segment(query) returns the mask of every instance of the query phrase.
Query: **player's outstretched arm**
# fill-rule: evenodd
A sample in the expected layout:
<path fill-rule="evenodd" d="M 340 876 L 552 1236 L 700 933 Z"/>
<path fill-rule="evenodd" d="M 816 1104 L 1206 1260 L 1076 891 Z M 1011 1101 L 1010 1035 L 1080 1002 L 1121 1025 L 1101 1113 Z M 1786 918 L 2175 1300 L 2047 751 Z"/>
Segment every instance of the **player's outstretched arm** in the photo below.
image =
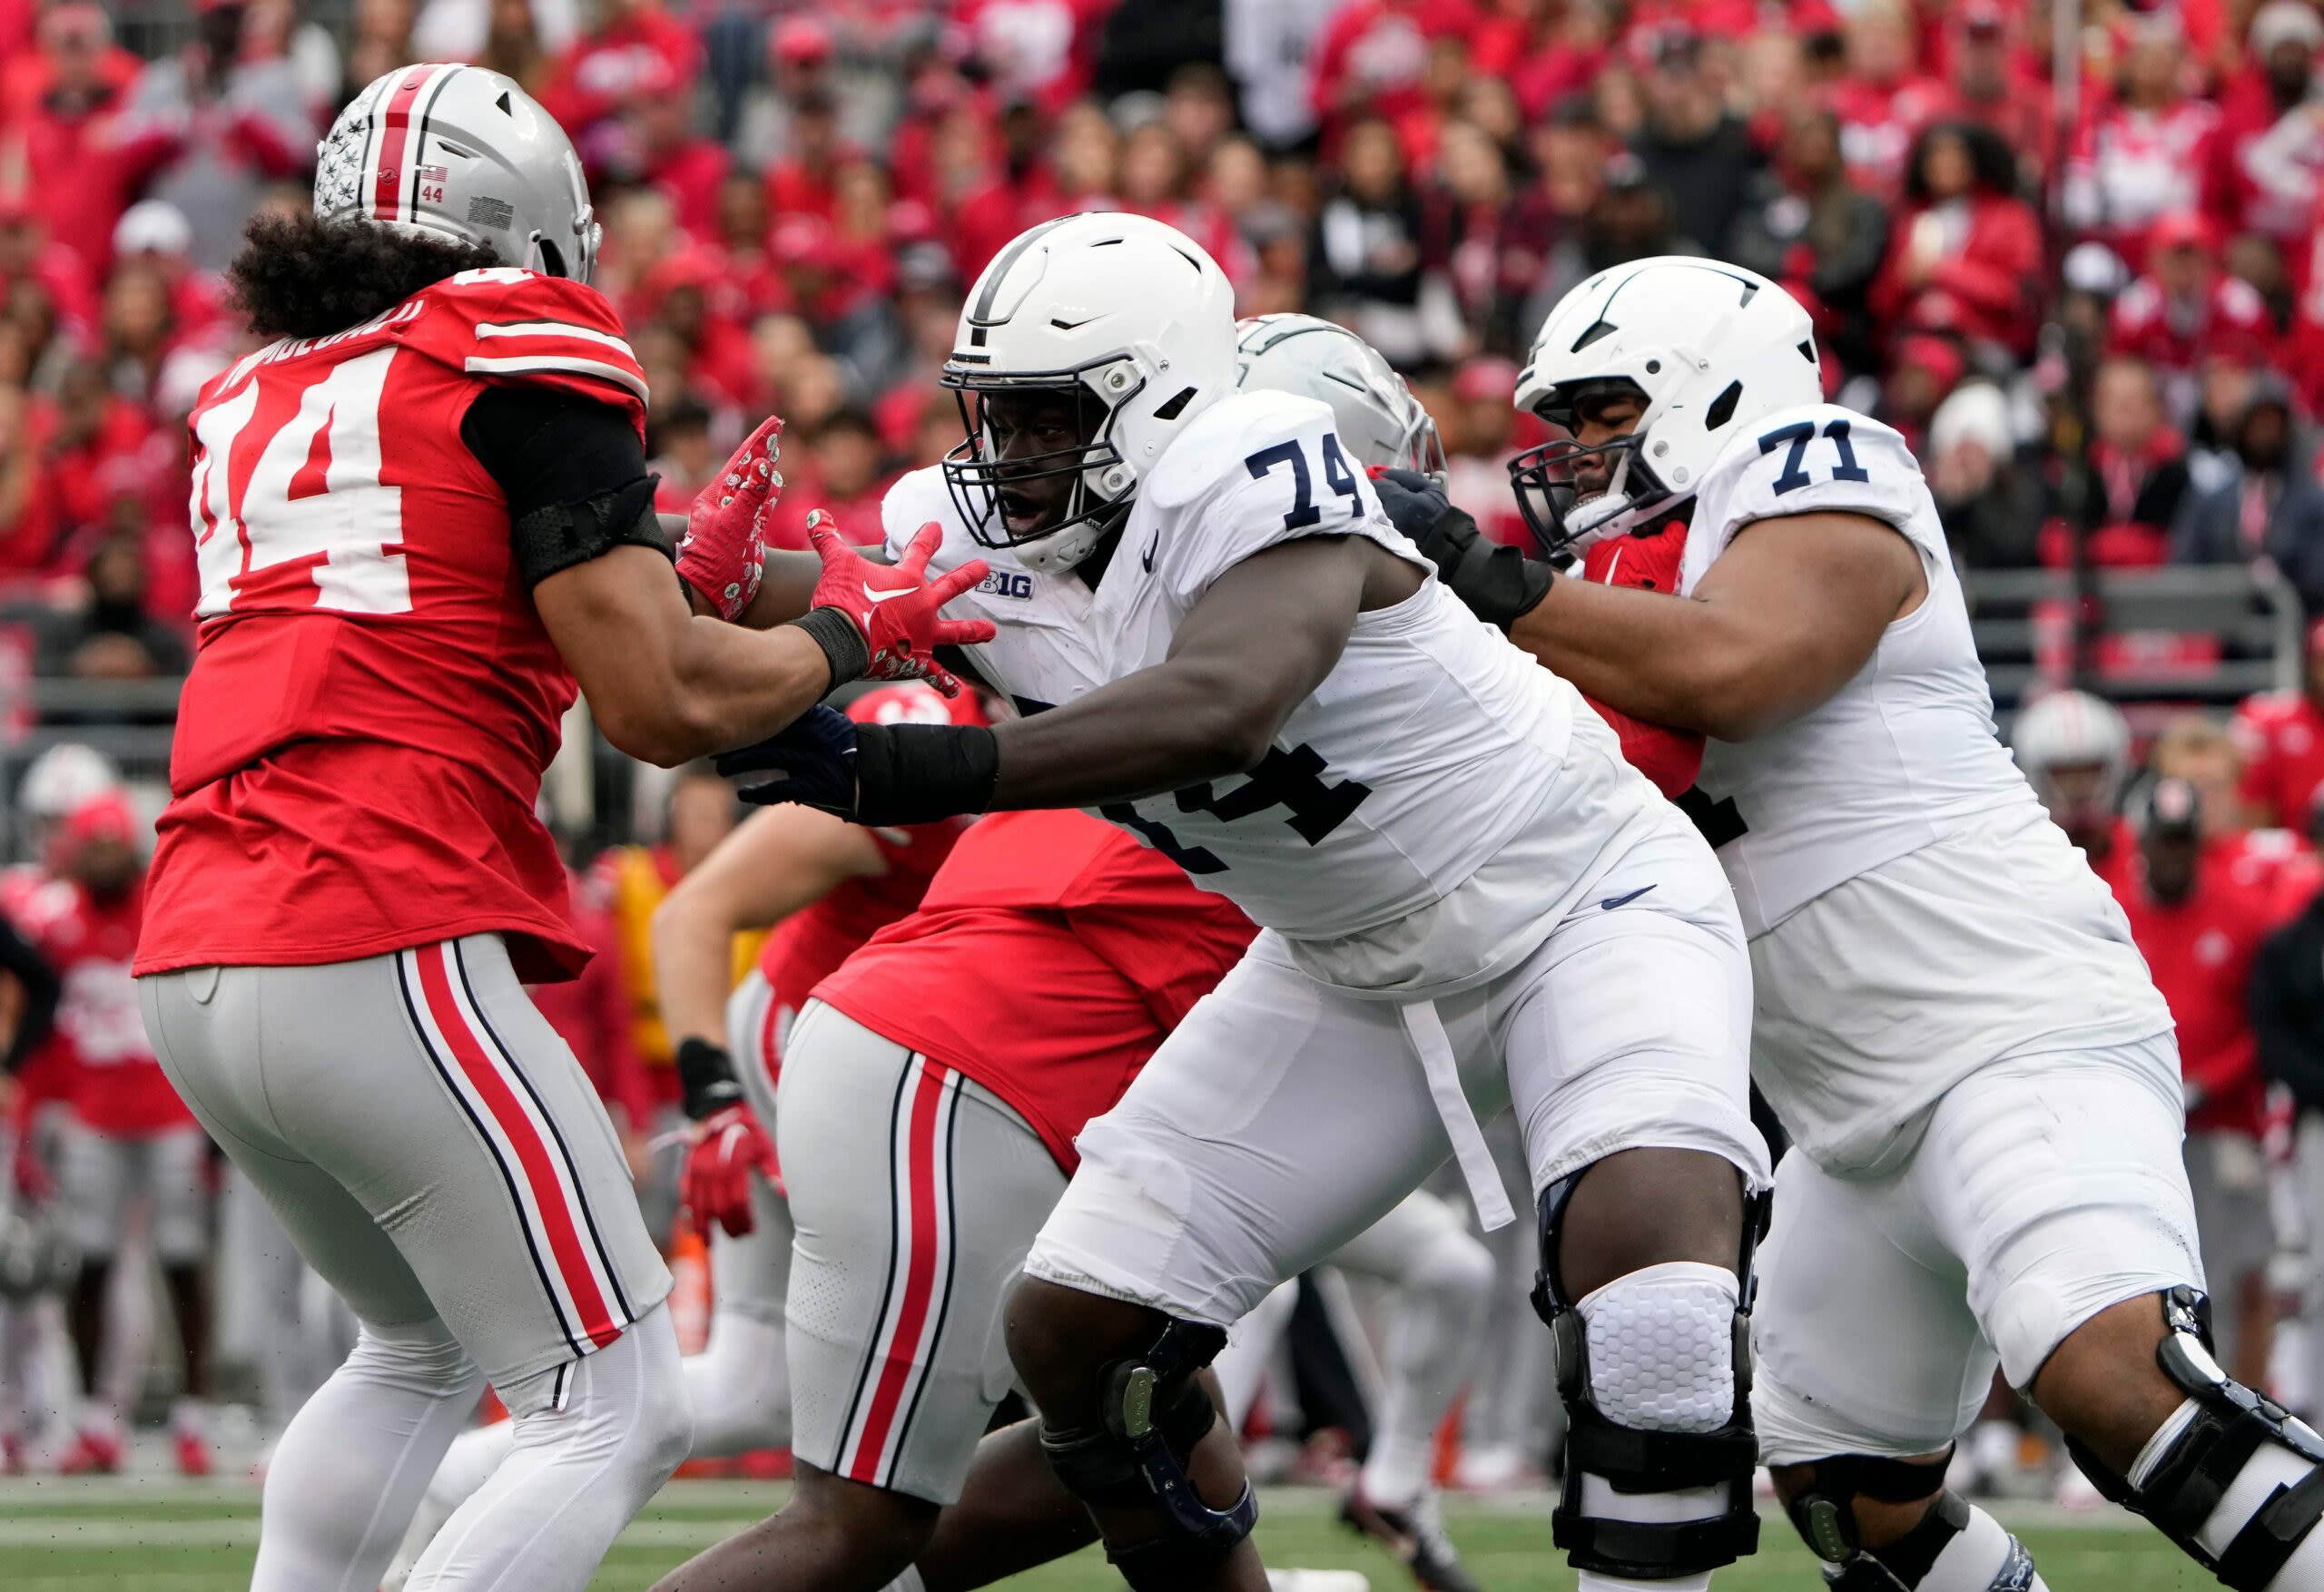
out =
<path fill-rule="evenodd" d="M 1820 705 L 1868 662 L 1887 625 L 1916 606 L 1927 587 L 1913 545 L 1892 526 L 1860 515 L 1826 513 L 1765 519 L 1746 527 L 1705 574 L 1689 600 L 1562 578 L 1510 627 L 1511 639 L 1590 697 L 1639 718 L 1732 742 L 1760 734 Z"/>
<path fill-rule="evenodd" d="M 1167 659 L 1057 709 L 996 725 L 998 771 L 991 807 L 996 810 L 1076 807 L 1148 796 L 1205 780 L 1246 771 L 1264 759 L 1282 724 L 1337 663 L 1362 604 L 1367 578 L 1392 557 L 1364 538 L 1309 537 L 1273 546 L 1236 565 L 1215 581 L 1181 624 Z"/>
<path fill-rule="evenodd" d="M 800 802 L 864 823 L 917 823 L 965 812 L 1094 805 L 1149 795 L 1250 769 L 1264 758 L 1281 725 L 1334 666 L 1361 609 L 1409 595 L 1412 567 L 1359 537 L 1307 537 L 1256 553 L 1216 577 L 1182 624 L 1167 659 L 1056 709 L 992 726 L 862 725 L 821 709 L 782 734 L 720 758 L 722 773 L 762 777 L 742 791 L 746 800 L 767 804 Z"/>
<path fill-rule="evenodd" d="M 731 982 L 732 942 L 735 934 L 767 929 L 809 906 L 850 879 L 882 874 L 888 867 L 882 852 L 865 830 L 807 807 L 787 806 L 753 814 L 674 888 L 653 914 L 652 937 L 661 1011 L 674 1046 L 694 1039 L 722 1047 L 725 1044 L 724 1007 Z"/>
<path fill-rule="evenodd" d="M 812 706 L 833 684 L 832 663 L 817 639 L 795 626 L 759 633 L 693 614 L 665 555 L 641 545 L 625 545 L 548 576 L 533 587 L 536 604 L 548 633 L 582 688 L 599 729 L 618 751 L 660 766 L 672 768 L 726 747 L 769 736 Z"/>

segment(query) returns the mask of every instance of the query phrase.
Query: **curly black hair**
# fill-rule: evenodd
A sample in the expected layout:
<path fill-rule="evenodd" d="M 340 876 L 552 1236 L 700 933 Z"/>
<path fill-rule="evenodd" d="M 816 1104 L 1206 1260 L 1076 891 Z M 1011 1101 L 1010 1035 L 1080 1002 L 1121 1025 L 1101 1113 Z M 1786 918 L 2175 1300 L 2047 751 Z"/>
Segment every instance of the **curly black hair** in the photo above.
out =
<path fill-rule="evenodd" d="M 247 227 L 245 247 L 227 269 L 232 305 L 246 316 L 254 333 L 267 339 L 320 337 L 370 319 L 421 290 L 463 270 L 498 266 L 500 258 L 483 245 L 415 235 L 359 220 L 324 221 L 304 212 L 260 215 Z"/>

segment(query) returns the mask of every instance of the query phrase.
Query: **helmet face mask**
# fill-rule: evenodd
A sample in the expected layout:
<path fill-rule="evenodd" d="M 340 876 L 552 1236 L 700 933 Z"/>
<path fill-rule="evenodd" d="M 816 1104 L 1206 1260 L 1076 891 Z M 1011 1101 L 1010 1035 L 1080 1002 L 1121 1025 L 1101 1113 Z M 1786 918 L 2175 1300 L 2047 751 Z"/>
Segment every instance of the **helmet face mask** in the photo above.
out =
<path fill-rule="evenodd" d="M 954 390 L 966 436 L 941 462 L 948 489 L 973 539 L 984 548 L 1010 551 L 1029 567 L 1047 571 L 1069 567 L 1085 557 L 1115 525 L 1134 479 L 1110 437 L 1113 409 L 1096 396 L 1100 386 L 1117 386 L 1125 398 L 1136 394 L 1143 379 L 1111 360 L 1088 369 L 995 376 L 948 369 L 942 382 Z"/>
<path fill-rule="evenodd" d="M 1512 486 L 1529 526 L 1550 551 L 1578 548 L 1599 536 L 1634 526 L 1694 495 L 1725 448 L 1772 415 L 1824 402 L 1812 320 L 1779 285 L 1743 269 L 1694 257 L 1658 257 L 1608 269 L 1571 290 L 1546 317 L 1516 383 L 1515 406 L 1568 431 L 1569 437 L 1520 456 L 1512 465 Z M 1590 401 L 1619 393 L 1639 407 L 1629 437 L 1582 440 Z"/>
<path fill-rule="evenodd" d="M 1009 550 L 1026 568 L 1047 574 L 1068 569 L 1090 555 L 1127 512 L 1143 480 L 1186 427 L 1236 388 L 1234 291 L 1216 262 L 1193 240 L 1164 223 L 1131 213 L 1095 212 L 1048 221 L 1018 236 L 988 264 L 967 296 L 941 383 L 960 395 L 965 439 L 943 462 L 948 488 L 978 543 Z M 1046 437 L 996 437 L 985 407 L 1022 394 L 1071 399 L 1072 427 L 1062 427 L 1053 406 Z"/>
<path fill-rule="evenodd" d="M 1535 411 L 1552 428 L 1565 433 L 1513 456 L 1507 467 L 1521 516 L 1543 553 L 1551 556 L 1585 550 L 1620 517 L 1633 522 L 1673 497 L 1648 463 L 1641 427 L 1648 397 L 1627 380 L 1579 382 L 1553 391 Z M 1598 416 L 1624 404 L 1632 413 L 1612 423 L 1630 427 L 1599 442 L 1583 444 L 1579 434 L 1584 425 L 1604 424 Z"/>

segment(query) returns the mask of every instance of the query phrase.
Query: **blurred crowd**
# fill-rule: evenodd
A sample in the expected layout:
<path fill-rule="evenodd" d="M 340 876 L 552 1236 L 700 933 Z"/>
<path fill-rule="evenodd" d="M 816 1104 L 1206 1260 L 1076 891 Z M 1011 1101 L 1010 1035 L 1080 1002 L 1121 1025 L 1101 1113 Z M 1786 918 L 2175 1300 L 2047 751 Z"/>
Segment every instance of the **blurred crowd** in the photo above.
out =
<path fill-rule="evenodd" d="M 1535 425 L 1508 403 L 1531 331 L 1562 291 L 1607 264 L 1671 251 L 1719 255 L 1778 278 L 1815 309 L 1834 396 L 1899 426 L 1919 449 L 1964 564 L 1974 568 L 2263 563 L 2324 612 L 2324 501 L 2309 422 L 2324 402 L 2324 281 L 2316 279 L 2324 100 L 2315 90 L 2324 15 L 2306 0 L 2194 0 L 2147 9 L 2089 0 L 2075 48 L 2058 50 L 2049 5 L 1989 0 L 199 0 L 163 25 L 112 17 L 99 0 L 0 0 L 0 604 L 5 675 L 169 676 L 183 667 L 194 568 L 183 516 L 183 416 L 203 380 L 245 348 L 217 276 L 255 210 L 304 204 L 317 135 L 363 82 L 413 59 L 473 59 L 517 77 L 574 132 L 608 234 L 601 275 L 653 379 L 652 447 L 669 501 L 685 499 L 758 415 L 785 416 L 783 539 L 815 505 L 865 520 L 897 472 L 935 459 L 959 434 L 952 402 L 930 379 L 949 345 L 964 283 L 1023 225 L 1078 208 L 1120 207 L 1167 219 L 1206 243 L 1235 280 L 1245 313 L 1303 309 L 1344 320 L 1405 369 L 1444 430 L 1458 496 L 1504 536 L 1520 535 L 1500 467 Z"/>

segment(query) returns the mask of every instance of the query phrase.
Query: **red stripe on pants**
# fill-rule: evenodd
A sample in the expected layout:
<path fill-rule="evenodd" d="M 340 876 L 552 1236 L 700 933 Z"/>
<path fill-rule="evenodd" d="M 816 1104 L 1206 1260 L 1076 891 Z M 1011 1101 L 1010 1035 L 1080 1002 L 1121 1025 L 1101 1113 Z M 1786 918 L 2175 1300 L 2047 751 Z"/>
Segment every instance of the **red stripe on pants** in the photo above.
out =
<path fill-rule="evenodd" d="M 567 1206 L 549 1148 L 453 997 L 445 947 L 441 943 L 417 948 L 414 952 L 428 1011 L 464 1074 L 517 1155 L 519 1172 L 538 1210 L 552 1262 L 580 1317 L 581 1331 L 600 1349 L 618 1339 L 622 1329 L 614 1322 L 590 1269 L 574 1214 Z"/>
<path fill-rule="evenodd" d="M 930 1321 L 938 1256 L 936 1238 L 938 1194 L 933 1167 L 937 1115 L 950 1069 L 923 1058 L 921 1077 L 912 1102 L 907 1136 L 910 1252 L 896 1327 L 882 1361 L 849 1478 L 877 1485 L 880 1459 L 913 1372 L 914 1352 L 931 1346 L 921 1342 Z"/>
<path fill-rule="evenodd" d="M 411 111 L 419 94 L 441 68 L 433 66 L 407 74 L 391 93 L 382 124 L 380 155 L 375 171 L 371 213 L 374 220 L 391 221 L 401 219 L 399 213 L 404 160 L 407 148 Z"/>

